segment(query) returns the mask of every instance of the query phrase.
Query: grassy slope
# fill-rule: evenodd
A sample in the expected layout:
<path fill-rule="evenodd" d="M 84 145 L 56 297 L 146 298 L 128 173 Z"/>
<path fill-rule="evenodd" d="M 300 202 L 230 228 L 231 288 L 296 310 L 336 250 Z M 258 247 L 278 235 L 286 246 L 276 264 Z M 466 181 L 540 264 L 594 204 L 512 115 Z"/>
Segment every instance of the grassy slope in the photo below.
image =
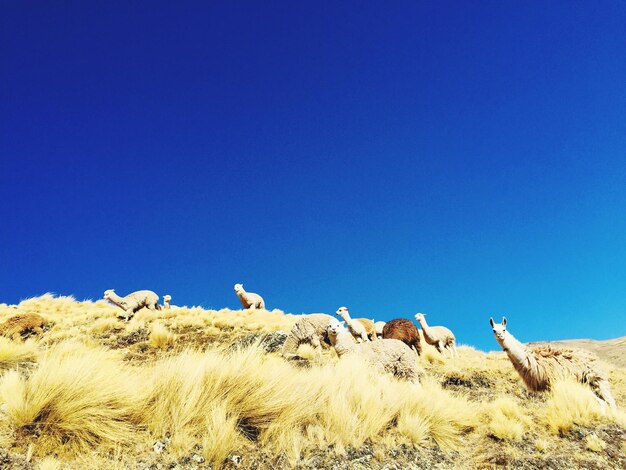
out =
<path fill-rule="evenodd" d="M 358 360 L 338 360 L 331 350 L 318 357 L 305 347 L 300 353 L 310 361 L 291 363 L 256 346 L 242 350 L 229 347 L 254 333 L 288 331 L 297 317 L 280 312 L 208 311 L 197 308 L 152 312 L 142 309 L 128 324 L 116 319 L 117 309 L 103 302 L 76 302 L 73 298 L 44 296 L 22 302 L 17 308 L 0 305 L 0 321 L 17 313 L 40 313 L 55 324 L 43 337 L 18 344 L 0 337 L 0 464 L 15 468 L 144 468 L 159 464 L 183 468 L 234 467 L 241 457 L 239 468 L 395 468 L 482 468 L 499 465 L 514 468 L 623 468 L 626 464 L 626 417 L 622 412 L 602 417 L 590 392 L 579 384 L 559 383 L 549 395 L 530 395 L 523 386 L 503 353 L 485 353 L 461 346 L 459 360 L 443 360 L 434 349 L 427 346 L 420 361 L 423 371 L 421 388 L 376 375 Z M 626 406 L 626 370 L 609 364 L 611 382 L 619 407 Z"/>

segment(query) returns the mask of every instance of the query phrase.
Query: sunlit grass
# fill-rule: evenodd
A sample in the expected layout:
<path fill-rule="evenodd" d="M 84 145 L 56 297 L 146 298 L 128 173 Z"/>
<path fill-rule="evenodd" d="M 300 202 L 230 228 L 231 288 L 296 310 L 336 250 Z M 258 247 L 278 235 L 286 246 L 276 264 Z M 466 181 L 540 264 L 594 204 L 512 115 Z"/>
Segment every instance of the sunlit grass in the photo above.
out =
<path fill-rule="evenodd" d="M 268 459 L 284 459 L 293 467 L 321 450 L 339 458 L 349 455 L 350 450 L 370 446 L 380 464 L 388 463 L 387 448 L 406 446 L 418 449 L 435 448 L 472 468 L 487 465 L 479 458 L 501 446 L 503 452 L 515 452 L 515 447 L 527 443 L 537 455 L 548 456 L 561 448 L 565 436 L 582 427 L 587 429 L 597 425 L 626 427 L 626 414 L 620 409 L 603 413 L 588 386 L 559 380 L 549 393 L 540 396 L 529 394 L 504 354 L 485 353 L 460 345 L 458 359 L 443 358 L 434 348 L 425 344 L 418 362 L 422 375 L 419 385 L 394 380 L 353 356 L 339 361 L 332 348 L 321 353 L 304 344 L 298 351 L 303 361 L 292 363 L 275 354 L 266 354 L 259 343 L 243 349 L 232 348 L 237 339 L 261 332 L 289 331 L 297 317 L 277 311 L 207 310 L 197 307 L 155 311 L 143 309 L 127 322 L 117 318 L 120 309 L 101 301 L 79 302 L 70 297 L 44 296 L 27 300 L 15 308 L 0 304 L 0 321 L 17 313 L 36 312 L 54 320 L 54 326 L 39 338 L 22 343 L 0 337 L 0 446 L 24 455 L 31 450 L 35 468 L 126 468 L 139 458 L 154 457 L 153 443 L 168 437 L 168 447 L 162 458 L 180 459 L 198 452 L 212 468 L 220 468 L 230 455 L 262 451 Z M 588 454 L 603 455 L 603 448 L 612 444 L 589 432 L 579 448 Z M 626 396 L 626 372 L 613 368 L 610 376 L 619 405 Z"/>

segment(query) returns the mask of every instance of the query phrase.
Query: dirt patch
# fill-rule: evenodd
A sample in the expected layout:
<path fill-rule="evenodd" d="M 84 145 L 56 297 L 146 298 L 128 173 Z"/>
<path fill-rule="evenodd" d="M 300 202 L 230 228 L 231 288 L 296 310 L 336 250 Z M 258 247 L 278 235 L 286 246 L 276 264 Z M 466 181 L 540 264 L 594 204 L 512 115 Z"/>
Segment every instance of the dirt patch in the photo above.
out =
<path fill-rule="evenodd" d="M 12 454 L 5 450 L 0 448 L 0 469 L 5 470 L 33 470 L 34 466 L 23 457 L 18 455 Z"/>

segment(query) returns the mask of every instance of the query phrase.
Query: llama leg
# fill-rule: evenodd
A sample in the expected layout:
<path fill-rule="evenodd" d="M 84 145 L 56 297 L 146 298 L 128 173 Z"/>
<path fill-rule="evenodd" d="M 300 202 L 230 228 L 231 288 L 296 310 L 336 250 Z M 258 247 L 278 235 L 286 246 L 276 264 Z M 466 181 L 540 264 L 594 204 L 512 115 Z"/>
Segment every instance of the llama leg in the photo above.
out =
<path fill-rule="evenodd" d="M 363 331 L 361 334 L 362 343 L 363 342 L 368 342 L 369 340 L 367 333 L 368 332 Z"/>

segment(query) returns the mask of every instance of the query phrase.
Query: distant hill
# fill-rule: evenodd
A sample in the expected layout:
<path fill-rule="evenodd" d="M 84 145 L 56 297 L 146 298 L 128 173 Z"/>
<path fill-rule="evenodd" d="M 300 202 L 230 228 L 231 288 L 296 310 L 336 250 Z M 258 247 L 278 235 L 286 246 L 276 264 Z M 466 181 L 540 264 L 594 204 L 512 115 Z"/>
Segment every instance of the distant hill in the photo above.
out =
<path fill-rule="evenodd" d="M 529 343 L 530 345 L 549 344 L 586 349 L 596 354 L 601 359 L 618 367 L 626 368 L 626 336 L 608 340 L 577 339 L 571 340 L 550 341 Z"/>

